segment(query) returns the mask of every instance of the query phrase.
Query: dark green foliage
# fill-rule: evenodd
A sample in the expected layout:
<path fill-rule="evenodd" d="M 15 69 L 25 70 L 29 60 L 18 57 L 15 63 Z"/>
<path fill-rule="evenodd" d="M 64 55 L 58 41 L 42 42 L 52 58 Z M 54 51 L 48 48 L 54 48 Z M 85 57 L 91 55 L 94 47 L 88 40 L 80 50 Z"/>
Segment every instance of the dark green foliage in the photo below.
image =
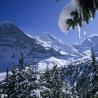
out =
<path fill-rule="evenodd" d="M 91 55 L 92 60 L 93 72 L 93 79 L 91 81 L 91 85 L 90 83 L 91 89 L 89 92 L 89 94 L 90 98 L 95 96 L 96 94 L 97 91 L 98 93 L 98 66 L 96 61 L 96 57 L 93 49 L 92 48 Z"/>
<path fill-rule="evenodd" d="M 84 75 L 82 77 L 78 79 L 76 87 L 77 93 L 78 91 L 79 98 L 96 98 L 94 97 L 96 94 L 97 91 L 98 93 L 98 66 L 97 65 L 95 53 L 93 49 L 91 51 L 91 57 L 92 61 L 91 59 L 91 65 L 93 69 L 92 70 L 92 74 L 89 79 L 89 73 L 88 75 L 85 73 L 81 73 Z"/>
<path fill-rule="evenodd" d="M 5 93 L 6 98 L 12 98 L 16 96 L 16 70 L 13 68 L 11 72 L 11 76 L 8 72 L 8 69 L 7 71 L 6 80 L 5 78 L 5 83 L 3 85 L 4 88 L 3 89 L 4 95 Z"/>
<path fill-rule="evenodd" d="M 38 74 L 37 67 L 36 68 L 37 64 L 36 66 L 32 68 L 32 66 L 29 66 L 28 73 L 28 78 L 27 76 L 28 80 L 28 85 L 29 83 L 28 87 L 28 91 L 26 92 L 30 92 L 29 93 L 28 97 L 29 96 L 28 98 L 37 98 L 37 96 L 36 96 L 34 91 L 38 89 L 39 89 L 39 83 L 37 78 Z M 32 92 L 33 92 L 33 93 L 32 94 Z"/>
<path fill-rule="evenodd" d="M 47 65 L 47 67 L 45 73 L 44 73 L 40 76 L 41 84 L 41 90 L 42 88 L 41 94 L 42 98 L 47 98 L 47 97 L 51 98 L 51 96 L 52 94 L 50 89 L 52 88 L 52 73 L 49 69 Z"/>
<path fill-rule="evenodd" d="M 7 70 L 6 78 L 3 84 L 2 93 L 3 94 L 5 95 L 5 98 L 95 98 L 93 97 L 97 98 L 96 92 L 98 91 L 98 72 L 96 59 L 95 54 L 92 48 L 92 54 L 91 55 L 92 61 L 88 63 L 81 63 L 80 66 L 76 65 L 76 63 L 67 67 L 61 68 L 60 66 L 58 69 L 57 65 L 55 66 L 51 69 L 49 69 L 48 65 L 47 67 L 45 71 L 46 72 L 40 72 L 38 71 L 38 67 L 37 65 L 33 66 L 29 65 L 26 69 L 24 66 L 24 61 L 22 58 L 20 61 L 19 66 L 18 68 L 14 67 L 12 69 L 10 72 Z M 92 78 L 90 80 L 89 75 L 89 71 L 91 72 L 89 69 L 93 70 L 92 69 L 92 66 L 94 70 L 92 72 L 93 72 Z M 67 80 L 65 82 L 65 78 L 72 79 L 69 84 Z M 76 80 L 76 84 L 77 85 L 73 86 L 75 82 Z M 22 64 L 21 62 L 22 60 Z M 82 70 L 82 74 L 81 72 Z"/>
<path fill-rule="evenodd" d="M 96 70 L 96 57 L 93 49 L 92 47 L 91 53 L 92 65 L 95 73 Z"/>
<path fill-rule="evenodd" d="M 70 13 L 72 17 L 73 15 L 73 18 L 72 19 L 68 19 L 67 21 L 68 27 L 67 29 L 69 29 L 71 26 L 74 30 L 75 26 L 80 26 L 81 27 L 84 23 L 85 22 L 88 24 L 90 20 L 90 19 L 95 17 L 96 11 L 98 8 L 98 1 L 96 0 L 77 0 L 78 4 L 79 5 L 76 5 L 80 7 L 77 7 L 76 11 Z"/>
<path fill-rule="evenodd" d="M 73 28 L 73 30 L 76 26 L 80 26 L 80 27 L 85 23 L 87 23 L 88 24 L 91 19 L 94 18 L 95 18 L 96 12 L 98 9 L 98 0 L 74 0 L 77 2 L 77 6 L 76 10 L 70 13 L 70 15 L 74 18 L 68 19 L 67 20 L 67 30 L 69 30 L 69 28 Z M 58 2 L 63 0 L 56 0 Z"/>
<path fill-rule="evenodd" d="M 53 71 L 53 89 L 52 87 L 53 94 L 53 98 L 63 98 L 64 97 L 63 94 L 63 90 L 62 92 L 64 84 L 62 83 L 64 82 L 62 78 L 61 70 L 58 68 L 56 67 L 58 66 L 54 66 Z"/>
<path fill-rule="evenodd" d="M 2 92 L 6 97 L 4 98 L 38 98 L 33 94 L 31 93 L 38 88 L 38 87 L 37 83 L 39 83 L 35 81 L 37 81 L 37 76 L 38 72 L 37 74 L 37 68 L 35 71 L 35 67 L 33 70 L 33 67 L 29 66 L 28 70 L 27 71 L 24 67 L 24 60 L 22 55 L 21 58 L 19 60 L 19 68 L 15 68 L 15 66 L 9 73 L 7 69 L 7 73 L 5 81 L 3 85 Z"/>
<path fill-rule="evenodd" d="M 44 87 L 41 93 L 42 98 L 64 98 L 65 95 L 63 91 L 65 88 L 64 89 L 65 84 L 64 86 L 64 81 L 62 77 L 61 70 L 60 68 L 57 68 L 57 66 L 54 66 L 52 70 L 49 70 L 48 66 L 47 69 L 43 76 L 43 85 Z"/>
<path fill-rule="evenodd" d="M 78 94 L 79 98 L 87 98 L 87 94 L 89 89 L 90 83 L 88 77 L 85 73 L 82 73 L 81 79 L 80 77 L 77 81 L 77 83 L 76 90 Z"/>
<path fill-rule="evenodd" d="M 24 57 L 22 53 L 19 59 L 19 68 L 20 70 L 24 68 Z"/>

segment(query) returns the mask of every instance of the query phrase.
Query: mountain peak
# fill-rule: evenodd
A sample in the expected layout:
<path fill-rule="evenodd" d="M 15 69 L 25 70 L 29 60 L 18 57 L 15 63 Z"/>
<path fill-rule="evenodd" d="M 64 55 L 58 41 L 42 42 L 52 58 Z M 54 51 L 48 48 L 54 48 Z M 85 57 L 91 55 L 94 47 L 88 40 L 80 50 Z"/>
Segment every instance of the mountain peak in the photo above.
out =
<path fill-rule="evenodd" d="M 3 21 L 5 22 L 0 22 L 0 35 L 6 35 L 11 36 L 12 35 L 16 36 L 17 35 L 23 35 L 24 34 L 22 30 L 17 26 L 11 22 L 7 21 Z"/>
<path fill-rule="evenodd" d="M 38 36 L 40 38 L 45 41 L 51 42 L 55 42 L 59 43 L 64 44 L 63 41 L 56 37 L 50 33 L 48 32 L 44 32 L 43 34 Z"/>
<path fill-rule="evenodd" d="M 88 43 L 93 44 L 98 43 L 98 35 L 97 34 L 93 34 L 95 35 L 92 35 L 83 41 L 81 44 L 87 44 Z"/>
<path fill-rule="evenodd" d="M 52 38 L 56 39 L 56 37 L 52 35 L 52 34 L 48 32 L 45 32 L 41 35 L 39 35 L 40 37 L 44 39 L 44 38 L 47 39 L 52 39 L 50 38 L 54 39 Z"/>
<path fill-rule="evenodd" d="M 89 37 L 89 38 L 96 37 L 98 37 L 98 34 L 94 34 Z"/>
<path fill-rule="evenodd" d="M 0 27 L 6 27 L 4 26 L 8 27 L 6 26 L 11 27 L 11 26 L 18 27 L 16 25 L 9 21 L 2 21 L 4 22 L 0 22 Z"/>

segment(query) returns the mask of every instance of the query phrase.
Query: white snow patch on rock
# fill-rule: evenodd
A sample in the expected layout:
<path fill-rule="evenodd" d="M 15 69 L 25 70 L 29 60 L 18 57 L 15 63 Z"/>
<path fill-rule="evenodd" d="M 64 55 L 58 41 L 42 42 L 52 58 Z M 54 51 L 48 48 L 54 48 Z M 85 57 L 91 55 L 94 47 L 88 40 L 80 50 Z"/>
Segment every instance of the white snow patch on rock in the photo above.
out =
<path fill-rule="evenodd" d="M 91 50 L 87 50 L 82 53 L 85 54 L 85 55 L 90 57 L 91 55 Z"/>
<path fill-rule="evenodd" d="M 68 53 L 63 51 L 60 51 L 60 54 L 64 55 L 68 55 Z"/>
<path fill-rule="evenodd" d="M 4 80 L 6 76 L 6 73 L 4 72 L 2 73 L 0 73 L 0 82 Z"/>
<path fill-rule="evenodd" d="M 56 65 L 59 67 L 64 66 L 69 64 L 71 62 L 66 61 L 68 60 L 58 59 L 54 57 L 50 57 L 50 58 L 39 62 L 38 67 L 39 65 L 39 70 L 42 71 L 44 71 L 48 65 L 49 69 L 50 69 L 54 67 Z"/>

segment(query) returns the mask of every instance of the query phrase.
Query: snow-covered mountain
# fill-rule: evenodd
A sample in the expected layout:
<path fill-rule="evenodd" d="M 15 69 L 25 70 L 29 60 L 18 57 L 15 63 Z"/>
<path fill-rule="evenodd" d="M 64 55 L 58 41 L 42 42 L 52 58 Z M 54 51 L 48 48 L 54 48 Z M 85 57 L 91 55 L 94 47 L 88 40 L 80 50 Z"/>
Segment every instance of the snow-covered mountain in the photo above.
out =
<path fill-rule="evenodd" d="M 70 86 L 71 88 L 74 87 L 79 90 L 82 88 L 84 88 L 85 89 L 87 84 L 89 84 L 89 82 L 93 77 L 93 68 L 90 58 L 91 52 L 91 48 L 93 48 L 96 54 L 97 58 L 96 60 L 98 61 L 98 48 L 97 50 L 98 42 L 98 37 L 97 35 L 91 36 L 85 40 L 80 44 L 68 45 L 64 44 L 63 42 L 59 40 L 49 33 L 46 33 L 43 35 L 35 37 L 32 37 L 26 34 L 22 31 L 17 26 L 13 24 L 8 22 L 5 22 L 0 24 L 0 72 L 3 71 L 6 71 L 6 69 L 11 67 L 16 64 L 18 64 L 18 60 L 20 56 L 21 53 L 23 53 L 25 58 L 25 63 L 30 63 L 30 61 L 32 61 L 31 64 L 35 63 L 35 60 L 37 60 L 38 64 L 39 72 L 44 72 L 44 71 L 47 67 L 47 66 L 51 69 L 55 65 L 62 68 L 62 72 L 64 71 L 63 77 Z M 4 79 L 6 75 L 6 73 L 4 72 L 2 73 L 0 73 L 0 81 L 1 85 Z M 28 69 L 28 67 L 25 68 Z M 28 71 L 27 69 L 26 71 Z M 86 60 L 88 61 L 85 61 Z"/>
<path fill-rule="evenodd" d="M 46 33 L 43 35 L 35 37 L 31 37 L 26 34 L 17 27 L 17 26 L 10 23 L 3 23 L 1 24 L 0 25 L 0 71 L 5 71 L 7 67 L 10 68 L 12 64 L 17 64 L 21 53 L 23 53 L 25 58 L 25 63 L 28 63 L 30 60 L 31 58 L 31 61 L 35 61 L 37 57 L 38 67 L 40 71 L 40 72 L 46 69 L 47 65 L 50 69 L 51 68 L 55 65 L 59 65 L 57 66 L 60 67 L 62 66 L 62 70 L 64 67 L 65 72 L 64 75 L 64 79 L 66 79 L 71 85 L 72 86 L 76 86 L 77 83 L 81 83 L 80 82 L 82 79 L 87 79 L 87 76 L 90 80 L 93 69 L 91 63 L 91 61 L 89 59 L 91 54 L 91 50 L 92 46 L 97 55 L 98 51 L 97 47 L 98 45 L 98 37 L 97 35 L 91 36 L 85 40 L 80 44 L 68 45 L 64 44 L 63 42 L 59 40 L 49 33 Z M 85 87 L 85 83 L 89 83 L 87 82 L 89 81 L 83 80 L 81 85 L 82 86 L 78 85 L 78 88 Z M 7 73 L 0 73 L 0 81 L 3 80 L 6 74 Z M 90 61 L 84 62 L 85 59 Z"/>
<path fill-rule="evenodd" d="M 28 36 L 19 28 L 15 25 L 9 22 L 2 22 L 4 23 L 0 23 L 0 71 L 2 71 L 6 70 L 7 66 L 9 69 L 10 65 L 14 65 L 18 63 L 18 59 L 19 59 L 21 53 L 23 54 L 25 58 L 25 62 L 28 63 L 29 63 L 30 59 L 29 61 L 30 58 L 33 62 L 35 59 L 36 58 L 37 58 L 37 62 L 41 60 L 47 59 L 48 58 L 52 56 L 55 57 L 62 56 L 59 51 L 57 51 L 52 48 L 51 48 L 47 50 L 41 45 L 36 43 L 35 39 L 32 38 Z"/>
<path fill-rule="evenodd" d="M 97 57 L 98 55 L 98 35 L 93 35 L 91 36 L 83 41 L 83 42 L 80 43 L 82 44 L 74 44 L 73 47 L 80 53 L 86 56 L 90 56 L 91 49 L 93 48 L 94 52 L 95 51 Z"/>
<path fill-rule="evenodd" d="M 92 36 L 82 42 L 81 44 L 67 45 L 57 38 L 53 36 L 53 35 L 49 33 L 45 33 L 42 35 L 40 35 L 32 37 L 26 34 L 19 28 L 15 25 L 9 22 L 2 22 L 4 23 L 0 23 L 0 67 L 0 71 L 2 71 L 6 70 L 7 66 L 9 68 L 13 65 L 18 64 L 18 60 L 20 56 L 21 52 L 23 55 L 24 53 L 25 63 L 30 63 L 31 60 L 32 65 L 35 62 L 39 62 L 39 65 L 51 64 L 51 65 L 59 63 L 57 64 L 61 65 L 65 65 L 68 63 L 66 62 L 71 62 L 79 60 L 81 61 L 81 60 L 90 58 L 90 51 L 92 46 L 96 53 L 98 53 L 98 48 L 97 50 L 98 42 L 98 36 Z"/>
<path fill-rule="evenodd" d="M 38 43 L 45 47 L 47 49 L 53 48 L 54 49 L 57 51 L 60 51 L 61 54 L 70 55 L 71 58 L 71 56 L 75 58 L 82 57 L 82 55 L 74 48 L 70 45 L 65 44 L 64 42 L 54 36 L 50 33 L 44 32 L 46 33 L 44 33 L 41 35 L 35 37 L 37 42 Z"/>
<path fill-rule="evenodd" d="M 47 37 L 44 37 L 44 34 L 43 37 L 36 37 L 40 39 L 39 40 L 38 42 L 44 46 L 45 43 L 49 45 L 51 47 L 56 50 L 65 52 L 67 56 L 67 54 L 73 55 L 75 56 L 69 57 L 68 55 L 68 59 L 64 61 L 64 62 L 63 65 L 67 65 L 73 62 L 75 63 L 75 62 L 79 63 L 80 62 L 84 62 L 90 60 L 91 60 L 91 51 L 92 47 L 93 49 L 96 54 L 96 55 L 98 59 L 98 48 L 97 50 L 98 42 L 98 35 L 93 35 L 89 37 L 83 41 L 82 40 L 81 44 L 75 44 L 71 46 L 72 45 L 67 45 L 65 44 L 61 41 L 60 41 L 52 35 L 49 33 L 44 33 L 46 34 L 45 36 Z M 55 62 L 57 61 L 57 60 L 53 58 L 54 59 L 50 58 L 49 60 L 44 60 L 44 62 L 42 61 L 41 63 L 44 65 L 48 63 L 51 65 L 51 60 Z M 70 52 L 73 51 L 76 50 L 75 52 Z M 60 65 L 62 66 L 61 62 Z M 48 47 L 46 47 L 46 48 L 50 48 Z M 45 64 L 43 63 L 46 62 Z M 59 61 L 62 61 L 63 62 L 62 60 Z M 75 58 L 76 57 L 78 58 Z"/>

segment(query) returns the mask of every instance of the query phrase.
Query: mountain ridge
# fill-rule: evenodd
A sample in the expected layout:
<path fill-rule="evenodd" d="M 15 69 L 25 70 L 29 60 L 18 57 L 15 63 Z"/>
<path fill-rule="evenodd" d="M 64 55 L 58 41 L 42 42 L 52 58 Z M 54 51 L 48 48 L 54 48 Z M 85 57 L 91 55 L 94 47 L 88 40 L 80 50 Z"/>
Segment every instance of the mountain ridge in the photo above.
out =
<path fill-rule="evenodd" d="M 10 64 L 14 64 L 18 63 L 18 59 L 22 51 L 22 54 L 23 52 L 25 59 L 26 57 L 26 63 L 29 62 L 29 58 L 31 54 L 31 58 L 33 59 L 37 58 L 39 62 L 41 60 L 42 60 L 46 58 L 48 58 L 52 56 L 57 57 L 62 55 L 57 51 L 51 48 L 48 50 L 47 50 L 41 45 L 36 43 L 35 39 L 32 38 L 28 36 L 21 30 L 15 25 L 11 23 L 5 22 L 1 24 L 0 25 L 0 55 L 1 53 L 0 57 L 0 61 L 1 69 L 2 70 L 6 69 Z M 5 60 L 6 58 L 6 62 Z M 5 66 L 6 68 L 4 68 Z"/>
<path fill-rule="evenodd" d="M 45 35 L 34 36 L 34 37 L 31 36 L 25 33 L 19 28 L 15 25 L 11 23 L 5 22 L 0 24 L 0 64 L 1 68 L 0 71 L 4 70 L 11 65 L 13 65 L 18 64 L 18 60 L 20 56 L 21 53 L 23 53 L 25 58 L 25 63 L 29 63 L 30 59 L 32 60 L 32 64 L 36 61 L 38 63 L 42 62 L 41 67 L 44 62 L 48 63 L 52 62 L 51 63 L 55 64 L 56 61 L 60 62 L 64 60 L 66 61 L 64 62 L 72 62 L 77 61 L 86 60 L 90 58 L 90 47 L 87 46 L 92 43 L 95 46 L 93 47 L 97 55 L 98 53 L 97 47 L 98 43 L 98 36 L 93 36 L 84 40 L 81 44 L 73 45 L 68 45 L 64 43 L 55 37 L 51 34 L 49 33 L 45 33 Z M 6 63 L 5 61 L 6 58 Z M 50 62 L 48 61 L 51 60 Z M 54 59 L 54 63 L 53 61 Z"/>

